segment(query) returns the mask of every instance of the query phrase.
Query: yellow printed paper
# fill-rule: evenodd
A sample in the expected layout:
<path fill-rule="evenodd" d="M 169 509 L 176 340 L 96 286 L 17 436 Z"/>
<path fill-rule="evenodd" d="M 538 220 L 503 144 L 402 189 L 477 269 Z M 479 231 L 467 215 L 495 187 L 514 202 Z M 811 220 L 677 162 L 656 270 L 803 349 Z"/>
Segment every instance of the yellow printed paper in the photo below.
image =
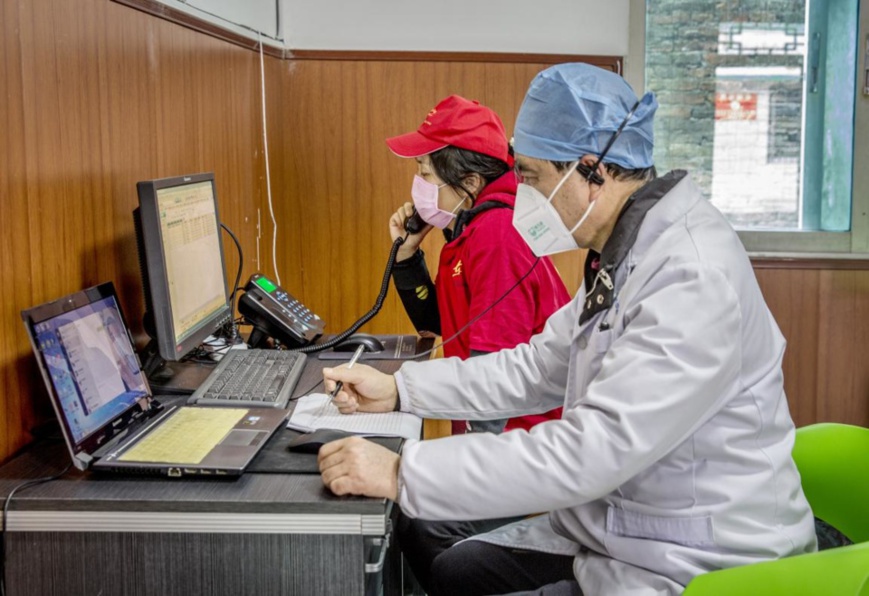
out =
<path fill-rule="evenodd" d="M 206 456 L 249 411 L 245 408 L 182 408 L 164 423 L 129 450 L 118 458 L 122 461 L 138 461 L 180 464 L 199 464 Z"/>

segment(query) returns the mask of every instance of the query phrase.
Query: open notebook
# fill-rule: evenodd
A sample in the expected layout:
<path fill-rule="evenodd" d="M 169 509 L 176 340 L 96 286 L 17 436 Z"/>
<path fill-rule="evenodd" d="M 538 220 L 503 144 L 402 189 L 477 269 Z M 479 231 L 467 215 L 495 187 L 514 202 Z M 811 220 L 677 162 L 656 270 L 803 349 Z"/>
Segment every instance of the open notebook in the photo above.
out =
<path fill-rule="evenodd" d="M 286 418 L 286 410 L 266 408 L 161 407 L 153 397 L 130 338 L 113 285 L 108 282 L 24 311 L 22 315 L 50 397 L 74 463 L 77 468 L 141 474 L 161 474 L 173 477 L 192 475 L 239 475 Z"/>
<path fill-rule="evenodd" d="M 314 393 L 299 399 L 287 423 L 288 428 L 306 432 L 321 429 L 337 429 L 365 436 L 401 437 L 408 439 L 420 439 L 422 430 L 422 419 L 412 414 L 403 412 L 377 413 L 357 413 L 350 415 L 341 414 L 333 404 L 329 396 L 321 393 Z"/>

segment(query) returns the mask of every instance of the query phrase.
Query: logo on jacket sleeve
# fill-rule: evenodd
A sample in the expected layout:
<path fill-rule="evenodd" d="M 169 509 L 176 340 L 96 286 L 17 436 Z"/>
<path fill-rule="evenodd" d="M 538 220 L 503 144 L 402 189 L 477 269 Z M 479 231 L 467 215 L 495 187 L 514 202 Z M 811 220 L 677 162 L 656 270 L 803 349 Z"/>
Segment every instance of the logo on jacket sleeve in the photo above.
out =
<path fill-rule="evenodd" d="M 429 296 L 429 292 L 428 287 L 424 285 L 420 285 L 415 288 L 415 294 L 419 300 L 427 300 Z"/>
<path fill-rule="evenodd" d="M 453 267 L 453 270 L 452 277 L 456 277 L 462 275 L 462 262 L 460 259 L 457 264 Z"/>

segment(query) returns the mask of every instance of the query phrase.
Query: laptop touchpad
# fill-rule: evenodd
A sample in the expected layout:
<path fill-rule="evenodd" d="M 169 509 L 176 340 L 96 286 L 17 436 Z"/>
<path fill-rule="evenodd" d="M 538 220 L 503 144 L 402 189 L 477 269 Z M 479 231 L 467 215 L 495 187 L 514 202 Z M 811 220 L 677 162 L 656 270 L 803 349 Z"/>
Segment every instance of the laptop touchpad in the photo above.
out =
<path fill-rule="evenodd" d="M 232 429 L 220 443 L 220 445 L 245 447 L 248 446 L 256 446 L 268 437 L 269 432 L 260 430 Z"/>

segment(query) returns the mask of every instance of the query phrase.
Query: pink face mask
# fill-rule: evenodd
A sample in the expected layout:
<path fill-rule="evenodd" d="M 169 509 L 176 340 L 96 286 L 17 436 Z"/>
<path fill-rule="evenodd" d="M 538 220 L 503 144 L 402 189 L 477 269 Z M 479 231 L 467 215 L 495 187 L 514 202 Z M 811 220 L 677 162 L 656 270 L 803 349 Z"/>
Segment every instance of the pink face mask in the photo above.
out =
<path fill-rule="evenodd" d="M 450 212 L 443 210 L 438 207 L 438 201 L 439 189 L 447 184 L 437 185 L 427 181 L 418 175 L 415 175 L 411 193 L 414 205 L 417 211 L 423 220 L 430 225 L 442 229 L 446 228 L 455 217 L 455 212 L 462 203 L 459 203 L 454 210 Z"/>

